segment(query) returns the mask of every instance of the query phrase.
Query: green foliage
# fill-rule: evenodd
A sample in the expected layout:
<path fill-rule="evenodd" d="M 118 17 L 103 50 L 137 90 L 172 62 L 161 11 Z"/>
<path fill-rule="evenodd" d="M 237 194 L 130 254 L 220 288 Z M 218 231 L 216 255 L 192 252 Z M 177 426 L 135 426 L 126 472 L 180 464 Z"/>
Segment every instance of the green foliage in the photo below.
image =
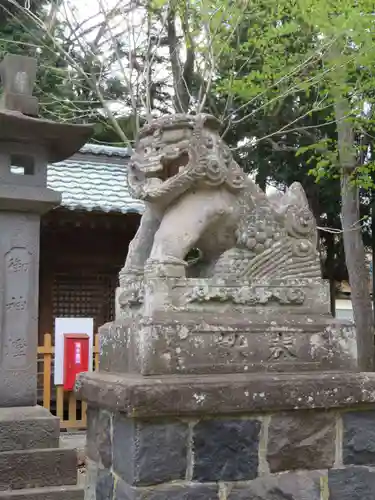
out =
<path fill-rule="evenodd" d="M 294 181 L 300 181 L 305 189 L 319 226 L 340 230 L 340 167 L 338 155 L 334 103 L 337 94 L 347 96 L 351 103 L 351 112 L 347 119 L 354 125 L 358 164 L 352 180 L 360 186 L 363 200 L 368 200 L 365 190 L 372 186 L 373 165 L 367 156 L 371 158 L 372 140 L 369 135 L 374 127 L 370 116 L 363 113 L 363 105 L 373 103 L 374 81 L 372 74 L 375 54 L 373 50 L 373 6 L 368 2 L 327 2 L 323 0 L 299 0 L 275 2 L 270 0 L 257 0 L 247 4 L 234 36 L 224 51 L 218 53 L 218 68 L 213 91 L 214 96 L 207 107 L 224 118 L 225 139 L 234 147 L 238 159 L 245 169 L 257 172 L 257 180 L 263 188 L 269 183 L 282 188 Z M 339 280 L 345 277 L 341 238 L 335 238 L 335 254 L 342 262 L 336 267 L 335 276 Z M 324 246 L 328 241 L 329 233 L 321 232 L 321 240 Z M 368 214 L 369 204 L 361 204 L 362 215 Z M 338 70 L 346 75 L 344 80 L 336 78 Z M 335 50 L 339 41 L 343 49 L 338 55 Z M 333 275 L 327 268 L 327 275 Z"/>
<path fill-rule="evenodd" d="M 169 50 L 171 41 L 165 21 L 167 13 L 171 13 L 178 33 L 177 50 L 181 55 L 182 67 L 186 53 L 193 53 L 194 63 L 187 77 L 188 103 L 193 113 L 200 107 L 222 119 L 224 137 L 245 170 L 256 173 L 257 182 L 264 188 L 270 184 L 282 189 L 294 181 L 302 182 L 319 226 L 340 229 L 340 171 L 334 105 L 337 95 L 344 96 L 350 103 L 350 113 L 345 119 L 350 121 L 355 131 L 355 149 L 359 160 L 351 180 L 360 187 L 363 201 L 375 175 L 374 159 L 372 155 L 375 124 L 372 114 L 375 99 L 374 70 L 375 66 L 373 5 L 368 1 L 328 0 L 239 0 L 235 2 L 224 0 L 170 0 L 149 0 L 141 5 L 148 10 L 148 40 L 132 54 L 129 48 L 129 33 L 107 38 L 105 49 L 98 48 L 95 54 L 67 33 L 63 18 L 55 25 L 53 38 L 49 37 L 28 19 L 0 24 L 0 51 L 26 51 L 37 56 L 40 60 L 36 93 L 41 101 L 44 116 L 54 119 L 83 122 L 90 121 L 96 124 L 95 140 L 121 144 L 119 129 L 132 142 L 147 116 L 170 112 L 172 103 L 171 91 L 173 78 Z M 121 103 L 121 110 L 116 112 L 117 128 L 103 111 L 103 101 Z M 336 237 L 334 251 L 337 257 L 337 278 L 343 278 L 342 241 Z M 119 60 L 128 73 L 131 65 L 138 64 L 141 68 L 130 82 L 118 74 Z M 322 246 L 328 246 L 330 233 L 321 231 Z M 167 74 L 163 80 L 158 77 L 161 65 Z M 368 204 L 362 203 L 362 215 L 368 214 Z M 144 95 L 149 95 L 149 111 L 145 105 Z M 72 64 L 66 54 L 79 64 Z M 148 81 L 141 78 L 148 74 Z"/>
<path fill-rule="evenodd" d="M 84 48 L 71 33 L 70 27 L 61 17 L 53 25 L 53 31 L 47 32 L 42 23 L 47 22 L 50 6 L 48 0 L 43 1 L 33 1 L 31 5 L 31 14 L 22 8 L 24 2 L 20 2 L 20 8 L 0 7 L 0 59 L 7 53 L 17 53 L 35 57 L 38 61 L 38 69 L 34 95 L 39 99 L 41 116 L 57 121 L 83 123 L 94 123 L 99 134 L 104 136 L 113 128 L 110 124 L 103 111 L 103 103 L 98 96 L 97 89 L 100 89 L 103 101 L 126 101 L 128 90 L 119 77 L 112 74 L 110 66 L 115 58 L 113 54 L 110 58 L 103 57 L 103 52 L 98 51 L 95 55 L 82 49 Z M 118 136 L 109 133 L 111 140 L 119 140 Z M 31 15 L 37 15 L 38 22 Z M 77 64 L 71 65 L 71 59 Z"/>

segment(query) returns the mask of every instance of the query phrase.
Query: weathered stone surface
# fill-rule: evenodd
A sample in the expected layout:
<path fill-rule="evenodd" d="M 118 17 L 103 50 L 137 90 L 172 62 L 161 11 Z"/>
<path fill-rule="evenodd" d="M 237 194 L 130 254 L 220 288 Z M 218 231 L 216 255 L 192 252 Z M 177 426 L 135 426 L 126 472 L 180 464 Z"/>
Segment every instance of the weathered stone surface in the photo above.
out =
<path fill-rule="evenodd" d="M 188 429 L 187 424 L 177 421 L 141 421 L 127 418 L 120 414 L 115 414 L 113 422 L 113 469 L 123 480 L 130 484 L 143 485 L 151 485 L 185 478 L 187 465 L 187 445 Z"/>
<path fill-rule="evenodd" d="M 234 485 L 230 485 L 227 500 L 322 500 L 320 480 L 324 477 L 324 472 L 301 472 L 271 475 L 256 479 L 245 485 L 238 486 Z"/>
<path fill-rule="evenodd" d="M 264 310 L 255 309 L 242 314 L 235 310 L 226 309 L 225 302 L 220 301 L 220 311 L 210 310 L 209 304 L 199 311 L 173 311 L 157 312 L 149 319 L 129 317 L 105 325 L 101 330 L 101 366 L 103 370 L 119 373 L 136 372 L 147 376 L 172 373 L 195 374 L 249 372 L 271 372 L 357 369 L 356 333 L 352 323 L 345 321 L 339 321 L 323 315 L 311 316 L 309 308 L 296 314 L 294 309 L 287 314 L 278 312 L 276 305 L 261 305 Z M 251 285 L 252 293 L 258 293 L 261 301 L 271 292 L 282 296 L 287 294 L 286 289 L 294 297 L 293 292 L 298 299 L 297 289 L 302 295 L 305 289 L 313 289 L 320 285 L 302 282 L 294 290 L 287 286 L 280 286 L 276 283 L 269 287 Z M 139 338 L 148 339 L 148 347 L 139 351 Z M 215 284 L 207 283 L 203 289 L 213 289 Z M 188 293 L 186 286 L 181 288 L 181 295 Z M 223 288 L 226 290 L 237 289 L 238 285 Z"/>
<path fill-rule="evenodd" d="M 39 406 L 34 407 L 0 408 L 0 448 L 1 452 L 26 449 L 39 448 L 57 448 L 59 443 L 60 425 L 59 419 L 51 415 L 49 411 Z"/>
<path fill-rule="evenodd" d="M 325 412 L 313 411 L 297 411 L 274 415 L 271 418 L 268 431 L 268 439 L 267 458 L 271 472 L 278 472 L 302 469 L 311 470 L 328 468 L 332 467 L 335 459 L 336 415 L 332 412 Z"/>
<path fill-rule="evenodd" d="M 140 132 L 131 158 L 128 176 L 129 185 L 135 197 L 147 203 L 139 228 L 129 247 L 125 264 L 119 275 L 120 289 L 116 294 L 116 322 L 106 326 L 101 335 L 101 369 L 118 373 L 135 372 L 144 375 L 271 372 L 295 372 L 321 370 L 358 370 L 360 354 L 353 322 L 334 320 L 330 314 L 329 288 L 322 280 L 317 244 L 317 227 L 305 193 L 300 183 L 293 183 L 282 196 L 268 197 L 242 170 L 219 134 L 220 123 L 213 116 L 177 114 L 160 117 L 147 124 Z"/>
<path fill-rule="evenodd" d="M 38 296 L 35 292 L 38 286 L 39 274 L 39 216 L 35 214 L 9 213 L 0 211 L 0 233 L 4 235 L 0 242 L 0 273 L 2 277 L 2 286 L 4 290 L 4 305 L 1 314 L 0 340 L 2 347 L 2 356 L 0 360 L 0 406 L 36 406 L 37 393 L 37 364 L 36 360 L 38 321 Z"/>
<path fill-rule="evenodd" d="M 345 408 L 363 404 L 375 404 L 375 373 L 352 373 L 348 372 L 336 373 L 332 372 L 308 374 L 249 374 L 221 375 L 200 377 L 186 376 L 182 377 L 166 376 L 161 381 L 160 377 L 146 377 L 96 372 L 81 374 L 76 385 L 79 397 L 95 405 L 120 411 L 129 416 L 198 415 L 264 412 L 269 411 L 320 408 Z"/>
<path fill-rule="evenodd" d="M 95 407 L 89 406 L 87 410 L 87 443 L 86 448 L 88 457 L 93 460 L 102 464 L 104 468 L 110 469 L 112 463 L 112 451 L 111 428 L 112 425 L 111 420 L 111 414 L 107 411 L 99 409 Z"/>
<path fill-rule="evenodd" d="M 2 149 L 11 143 L 15 153 L 24 152 L 28 153 L 37 145 L 43 148 L 45 160 L 49 162 L 58 162 L 70 157 L 82 147 L 93 133 L 93 127 L 89 125 L 76 125 L 54 122 L 36 117 L 38 110 L 38 100 L 32 95 L 37 67 L 37 61 L 33 58 L 17 54 L 7 54 L 0 65 L 0 71 L 2 83 L 2 93 L 0 102 Z M 32 174 L 25 176 L 31 178 Z M 4 167 L 9 166 L 4 162 Z M 13 183 L 8 181 L 8 185 Z"/>
<path fill-rule="evenodd" d="M 252 281 L 260 278 L 266 280 L 271 277 L 293 279 L 301 277 L 320 278 L 319 258 L 315 247 L 317 238 L 315 222 L 302 187 L 295 182 L 281 199 L 270 200 L 253 182 L 238 165 L 219 135 L 220 124 L 214 117 L 206 115 L 184 115 L 163 116 L 144 127 L 140 132 L 131 161 L 128 179 L 134 196 L 147 202 L 147 208 L 138 231 L 130 246 L 124 268 L 120 274 L 120 283 L 125 295 L 120 301 L 125 309 L 131 309 L 134 304 L 134 287 L 130 288 L 130 293 L 126 296 L 127 285 L 134 283 L 137 273 L 144 272 L 144 307 L 148 312 L 171 304 L 167 282 L 156 289 L 151 285 L 159 277 L 176 277 L 177 266 L 184 267 L 184 260 L 197 241 L 206 261 L 190 272 L 195 276 L 206 277 L 209 269 L 217 277 L 247 278 Z"/>
<path fill-rule="evenodd" d="M 194 456 L 193 475 L 193 480 L 200 482 L 229 481 L 238 481 L 254 479 L 258 472 L 258 459 L 259 437 L 261 423 L 256 420 L 236 419 L 224 420 L 205 420 L 195 425 L 193 431 L 193 452 Z"/>
<path fill-rule="evenodd" d="M 40 214 L 60 204 L 61 194 L 47 188 L 47 163 L 52 158 L 61 160 L 70 156 L 81 147 L 92 132 L 92 127 L 61 124 L 28 116 L 22 113 L 37 113 L 37 99 L 32 96 L 32 92 L 37 64 L 35 59 L 19 55 L 8 54 L 0 65 L 3 95 L 0 99 L 0 120 L 1 136 L 0 159 L 0 259 L 1 290 L 2 298 L 0 313 L 0 407 L 34 406 L 37 401 L 37 361 L 36 356 L 38 332 L 38 306 Z M 21 175 L 16 175 L 11 167 L 16 168 Z"/>
<path fill-rule="evenodd" d="M 343 439 L 343 460 L 345 465 L 370 465 L 375 464 L 375 411 L 363 411 L 361 412 L 353 412 L 343 413 L 342 417 L 344 430 Z"/>
<path fill-rule="evenodd" d="M 98 470 L 98 474 L 97 477 L 95 490 L 96 496 L 96 500 L 112 500 L 113 496 L 114 486 L 114 478 L 110 471 L 103 469 L 105 470 Z"/>
<path fill-rule="evenodd" d="M 333 469 L 329 471 L 328 479 L 329 491 L 329 500 L 373 500 L 375 495 L 375 470 L 363 467 L 349 467 L 342 469 Z"/>
<path fill-rule="evenodd" d="M 99 476 L 99 464 L 87 458 L 86 463 L 85 491 L 85 500 L 96 500 L 96 484 L 98 480 Z"/>
<path fill-rule="evenodd" d="M 116 321 L 101 330 L 101 373 L 80 375 L 76 387 L 79 397 L 93 405 L 116 413 L 113 423 L 113 474 L 127 483 L 117 492 L 124 500 L 174 498 L 199 498 L 199 486 L 185 483 L 189 479 L 211 485 L 216 482 L 230 482 L 227 492 L 220 483 L 220 497 L 263 499 L 316 500 L 316 482 L 309 477 L 262 478 L 268 482 L 251 483 L 259 473 L 268 470 L 263 453 L 267 437 L 269 441 L 268 458 L 271 470 L 279 470 L 333 466 L 335 421 L 332 415 L 296 415 L 298 410 L 356 407 L 364 403 L 375 405 L 375 373 L 356 373 L 373 346 L 369 345 L 360 353 L 353 323 L 333 319 L 330 314 L 327 287 L 322 281 L 317 244 L 317 228 L 302 186 L 296 182 L 279 199 L 270 199 L 241 169 L 220 137 L 218 122 L 211 116 L 172 115 L 149 122 L 140 132 L 129 167 L 129 183 L 134 195 L 145 202 L 146 208 L 136 235 L 129 248 L 125 264 L 119 275 L 120 289 L 117 293 Z M 289 410 L 297 412 L 274 420 L 269 429 L 265 428 L 259 445 L 261 424 L 254 415 Z M 192 434 L 188 433 L 188 426 L 175 418 L 190 420 Z M 286 438 L 277 443 L 276 435 L 286 433 Z"/>
<path fill-rule="evenodd" d="M 84 500 L 84 491 L 81 487 L 75 486 L 60 486 L 58 487 L 53 487 L 37 488 L 18 490 L 4 492 L 0 492 L 0 500 Z"/>
<path fill-rule="evenodd" d="M 41 215 L 48 211 L 53 207 L 58 205 L 61 201 L 61 194 L 49 189 L 43 187 L 23 185 L 15 186 L 17 189 L 9 189 L 9 186 L 1 184 L 0 187 L 0 210 L 9 211 L 14 211 L 24 213 L 33 213 Z"/>
<path fill-rule="evenodd" d="M 4 491 L 10 489 L 34 488 L 50 486 L 75 485 L 77 480 L 76 459 L 76 455 L 75 450 L 65 449 L 46 449 L 42 450 L 26 450 L 0 453 L 0 491 Z"/>
<path fill-rule="evenodd" d="M 37 98 L 32 96 L 33 87 L 35 82 L 37 69 L 37 60 L 33 58 L 17 54 L 7 54 L 0 65 L 0 73 L 4 88 L 3 94 L 1 100 L 1 108 L 19 112 L 31 116 L 38 116 L 38 102 Z M 21 74 L 26 76 L 20 84 L 20 78 L 16 77 Z"/>
<path fill-rule="evenodd" d="M 37 401 L 37 366 L 39 255 L 40 215 L 58 205 L 62 195 L 47 188 L 47 162 L 66 159 L 80 148 L 92 132 L 92 127 L 53 123 L 27 114 L 37 115 L 37 99 L 31 96 L 37 69 L 36 59 L 17 55 L 7 55 L 0 66 L 2 93 L 0 100 L 0 235 L 0 365 L 0 490 L 13 497 L 18 497 L 12 490 L 19 490 L 19 497 L 47 499 L 82 498 L 82 491 L 72 489 L 66 494 L 60 489 L 50 489 L 49 486 L 73 485 L 77 482 L 76 451 L 67 449 L 58 449 L 59 421 L 45 410 L 34 408 Z M 48 487 L 39 492 L 30 489 Z"/>
<path fill-rule="evenodd" d="M 183 485 L 176 485 L 172 484 L 153 487 L 132 487 L 121 481 L 116 482 L 116 490 L 113 500 L 219 500 L 218 493 L 218 487 L 215 485 L 205 485 L 190 483 Z"/>

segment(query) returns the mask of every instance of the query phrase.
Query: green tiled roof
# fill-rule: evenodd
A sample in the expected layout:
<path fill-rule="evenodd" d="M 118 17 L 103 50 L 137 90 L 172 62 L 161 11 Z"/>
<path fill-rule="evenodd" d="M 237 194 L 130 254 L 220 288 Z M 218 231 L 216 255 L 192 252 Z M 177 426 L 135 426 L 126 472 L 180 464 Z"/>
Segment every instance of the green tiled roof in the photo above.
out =
<path fill-rule="evenodd" d="M 143 203 L 131 197 L 128 186 L 126 165 L 130 155 L 128 149 L 115 147 L 87 144 L 80 150 L 79 154 L 67 160 L 48 166 L 47 181 L 48 187 L 62 193 L 62 206 L 74 210 L 79 209 L 92 211 L 96 210 L 108 212 L 114 211 L 124 213 L 134 212 L 142 214 L 144 207 Z M 115 156 L 118 162 L 110 162 Z M 118 161 L 123 158 L 124 162 Z"/>

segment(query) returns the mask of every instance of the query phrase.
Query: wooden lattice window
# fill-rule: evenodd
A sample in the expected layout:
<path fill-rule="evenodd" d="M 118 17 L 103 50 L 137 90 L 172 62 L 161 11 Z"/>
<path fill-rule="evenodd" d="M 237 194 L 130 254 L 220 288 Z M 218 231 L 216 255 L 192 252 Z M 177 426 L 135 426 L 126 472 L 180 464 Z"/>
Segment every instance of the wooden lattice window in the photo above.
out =
<path fill-rule="evenodd" d="M 55 272 L 52 293 L 53 313 L 53 317 L 90 317 L 94 318 L 94 325 L 96 329 L 104 323 L 114 319 L 115 311 L 115 290 L 117 282 L 117 277 L 115 273 L 109 273 L 95 274 L 88 272 L 71 272 Z"/>

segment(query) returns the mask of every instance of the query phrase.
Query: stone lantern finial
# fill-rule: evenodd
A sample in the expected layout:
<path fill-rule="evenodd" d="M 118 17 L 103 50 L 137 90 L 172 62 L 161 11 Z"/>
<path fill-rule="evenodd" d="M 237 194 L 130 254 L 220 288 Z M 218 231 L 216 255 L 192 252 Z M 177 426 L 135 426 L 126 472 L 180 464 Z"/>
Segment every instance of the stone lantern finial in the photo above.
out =
<path fill-rule="evenodd" d="M 36 78 L 37 67 L 37 63 L 36 59 L 25 56 L 13 54 L 7 54 L 0 65 L 0 76 L 3 88 L 3 93 L 0 102 L 0 110 L 17 111 L 26 115 L 33 116 L 38 116 L 38 100 L 32 94 Z"/>

